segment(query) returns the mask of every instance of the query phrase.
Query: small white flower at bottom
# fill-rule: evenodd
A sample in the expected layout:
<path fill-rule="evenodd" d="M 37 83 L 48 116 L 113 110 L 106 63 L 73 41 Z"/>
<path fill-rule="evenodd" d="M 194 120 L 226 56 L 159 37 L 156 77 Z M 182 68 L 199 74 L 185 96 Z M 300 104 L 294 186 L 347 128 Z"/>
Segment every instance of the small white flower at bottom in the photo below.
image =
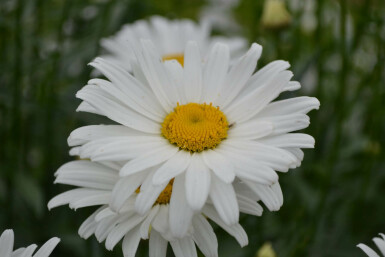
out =
<path fill-rule="evenodd" d="M 54 182 L 79 187 L 63 193 L 51 199 L 48 205 L 49 209 L 68 204 L 70 208 L 76 209 L 85 207 L 96 206 L 106 209 L 103 213 L 98 215 L 97 219 L 91 216 L 86 223 L 94 224 L 89 228 L 85 225 L 88 233 L 81 232 L 82 237 L 87 237 L 95 233 L 100 242 L 105 240 L 109 232 L 105 226 L 120 229 L 122 222 L 121 218 L 126 219 L 130 214 L 138 222 L 135 226 L 144 221 L 147 216 L 155 215 L 159 212 L 153 213 L 155 208 L 163 209 L 162 205 L 167 207 L 167 214 L 163 219 L 169 232 L 166 237 L 164 231 L 159 231 L 155 228 L 163 237 L 183 239 L 187 236 L 191 236 L 191 232 L 201 214 L 209 218 L 223 228 L 230 234 L 237 238 L 244 238 L 238 240 L 242 246 L 247 244 L 247 237 L 243 230 L 237 222 L 228 225 L 222 217 L 233 210 L 222 207 L 227 205 L 219 205 L 210 196 L 205 203 L 200 211 L 194 211 L 190 208 L 186 199 L 185 175 L 181 174 L 170 180 L 166 186 L 154 188 L 152 182 L 154 171 L 148 171 L 150 175 L 144 174 L 146 178 L 143 182 L 134 177 L 119 178 L 120 164 L 111 162 L 93 162 L 86 160 L 78 160 L 63 165 L 56 174 L 57 178 Z M 231 186 L 233 188 L 237 206 L 242 213 L 258 216 L 262 215 L 263 207 L 257 202 L 262 199 L 239 179 L 235 179 Z M 268 195 L 270 200 L 278 205 L 282 203 L 283 199 L 280 187 L 277 183 L 269 187 L 263 188 L 264 196 Z M 105 214 L 116 217 L 106 224 L 101 221 Z M 231 201 L 231 199 L 219 193 L 222 202 Z M 126 231 L 120 236 L 135 228 L 126 224 Z M 111 249 L 120 239 L 113 244 L 107 243 L 107 248 Z M 117 187 L 123 180 L 125 187 Z M 221 191 L 215 186 L 216 194 Z M 98 233 L 107 233 L 102 236 Z M 116 198 L 112 195 L 116 192 Z M 152 222 L 152 218 L 148 222 Z M 238 236 L 233 233 L 238 233 Z"/>
<path fill-rule="evenodd" d="M 48 241 L 33 255 L 38 245 L 33 244 L 25 248 L 20 248 L 14 251 L 13 252 L 14 242 L 14 234 L 13 230 L 9 229 L 10 230 L 5 230 L 2 234 L 0 238 L 0 256 L 3 257 L 48 257 L 52 252 L 56 246 L 60 241 L 60 239 L 56 237 L 52 238 Z"/>
<path fill-rule="evenodd" d="M 373 238 L 373 240 L 377 247 L 379 249 L 383 256 L 385 256 L 385 235 L 381 233 L 380 232 L 381 237 L 377 237 Z M 365 252 L 369 257 L 381 257 L 376 252 L 366 245 L 361 243 L 356 246 L 362 249 L 361 250 Z"/>
<path fill-rule="evenodd" d="M 208 220 L 208 218 L 216 223 L 235 238 L 242 247 L 248 244 L 248 238 L 246 233 L 239 224 L 228 226 L 221 220 L 215 209 L 211 206 L 204 206 L 202 212 L 194 215 L 187 234 L 182 238 L 174 237 L 169 227 L 174 224 L 169 222 L 170 211 L 169 204 L 159 204 L 155 205 L 143 216 L 136 213 L 134 206 L 135 197 L 132 197 L 125 206 L 119 213 L 115 213 L 106 205 L 100 208 L 85 221 L 81 226 L 79 230 L 79 235 L 87 240 L 94 233 L 99 242 L 105 241 L 106 248 L 111 251 L 119 241 L 123 239 L 122 248 L 125 257 L 134 257 L 141 239 L 149 239 L 149 257 L 166 257 L 168 242 L 170 244 L 176 257 L 198 257 L 195 243 L 206 257 L 218 257 L 218 242 L 215 233 Z"/>

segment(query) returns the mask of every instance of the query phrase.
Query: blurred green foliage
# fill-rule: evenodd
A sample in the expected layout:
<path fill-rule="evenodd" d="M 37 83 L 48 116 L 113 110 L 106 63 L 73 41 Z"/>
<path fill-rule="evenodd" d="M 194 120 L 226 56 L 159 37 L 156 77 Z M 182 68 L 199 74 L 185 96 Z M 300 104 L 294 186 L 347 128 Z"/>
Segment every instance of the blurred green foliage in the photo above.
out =
<path fill-rule="evenodd" d="M 378 232 L 385 232 L 385 211 L 383 198 L 385 190 L 385 2 L 381 0 L 291 0 L 286 2 L 293 19 L 289 27 L 278 30 L 261 27 L 263 1 L 243 0 L 234 9 L 233 14 L 240 26 L 240 33 L 252 42 L 258 42 L 265 47 L 259 66 L 275 59 L 284 59 L 290 62 L 297 80 L 302 81 L 302 90 L 285 94 L 281 97 L 304 95 L 316 96 L 321 102 L 321 110 L 311 113 L 311 126 L 305 131 L 316 138 L 316 149 L 306 151 L 302 167 L 280 176 L 285 202 L 279 213 L 266 211 L 262 217 L 241 216 L 241 223 L 248 232 L 250 244 L 242 250 L 233 239 L 221 230 L 217 230 L 220 256 L 253 256 L 265 241 L 270 241 L 280 257 L 316 256 L 365 256 L 354 246 L 360 242 L 368 243 Z M 72 130 L 82 125 L 109 122 L 95 115 L 75 113 L 79 101 L 73 96 L 87 81 L 92 70 L 86 64 L 100 53 L 99 39 L 114 34 L 123 24 L 156 14 L 174 18 L 186 17 L 197 19 L 204 0 L 134 0 L 128 1 L 85 0 L 81 1 L 65 0 L 0 0 L 0 231 L 13 227 L 16 234 L 16 247 L 34 243 L 41 244 L 55 235 L 63 239 L 55 251 L 55 256 L 94 257 L 122 256 L 120 246 L 110 253 L 93 238 L 86 241 L 78 237 L 77 228 L 92 210 L 79 210 L 75 212 L 66 207 L 61 207 L 48 212 L 46 204 L 49 199 L 69 188 L 53 184 L 53 174 L 60 165 L 70 160 L 66 139 Z M 147 242 L 142 242 L 138 256 L 148 256 Z M 219 29 L 218 33 L 228 33 Z"/>

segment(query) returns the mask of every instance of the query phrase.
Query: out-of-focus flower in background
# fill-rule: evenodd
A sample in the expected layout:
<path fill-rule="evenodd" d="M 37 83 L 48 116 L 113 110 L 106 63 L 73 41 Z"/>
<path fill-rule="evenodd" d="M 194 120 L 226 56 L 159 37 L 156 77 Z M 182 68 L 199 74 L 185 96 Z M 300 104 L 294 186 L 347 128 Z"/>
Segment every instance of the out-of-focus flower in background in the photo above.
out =
<path fill-rule="evenodd" d="M 37 248 L 37 245 L 33 244 L 25 248 L 20 248 L 16 250 L 13 250 L 14 246 L 14 234 L 13 230 L 9 229 L 4 231 L 0 237 L 0 256 L 3 257 L 48 257 L 52 252 L 56 246 L 60 241 L 60 239 L 55 237 L 46 242 L 34 255 L 34 253 Z"/>
<path fill-rule="evenodd" d="M 158 16 L 153 16 L 146 20 L 139 20 L 132 24 L 124 25 L 122 29 L 115 35 L 101 40 L 101 46 L 109 53 L 102 56 L 106 59 L 117 64 L 131 71 L 135 62 L 135 48 L 140 47 L 140 40 L 145 39 L 153 42 L 157 50 L 161 55 L 164 60 L 178 60 L 183 66 L 183 54 L 185 45 L 189 41 L 196 41 L 204 59 L 206 58 L 209 51 L 216 42 L 221 42 L 229 46 L 231 59 L 237 57 L 246 50 L 246 45 L 247 41 L 241 37 L 232 37 L 212 36 L 212 26 L 211 21 L 204 20 L 199 24 L 191 20 L 186 19 L 176 20 L 172 20 Z"/>
<path fill-rule="evenodd" d="M 262 246 L 258 251 L 255 257 L 277 257 L 275 252 L 273 248 L 271 243 L 267 242 L 262 245 Z"/>
<path fill-rule="evenodd" d="M 287 9 L 284 1 L 282 0 L 265 0 L 261 21 L 263 27 L 270 29 L 279 29 L 284 28 L 290 25 L 292 19 L 291 15 Z"/>
<path fill-rule="evenodd" d="M 207 5 L 202 8 L 200 15 L 200 20 L 203 20 L 209 22 L 213 28 L 227 35 L 231 32 L 239 32 L 241 29 L 240 25 L 236 21 L 233 14 L 233 9 L 239 4 L 239 0 L 210 0 Z"/>

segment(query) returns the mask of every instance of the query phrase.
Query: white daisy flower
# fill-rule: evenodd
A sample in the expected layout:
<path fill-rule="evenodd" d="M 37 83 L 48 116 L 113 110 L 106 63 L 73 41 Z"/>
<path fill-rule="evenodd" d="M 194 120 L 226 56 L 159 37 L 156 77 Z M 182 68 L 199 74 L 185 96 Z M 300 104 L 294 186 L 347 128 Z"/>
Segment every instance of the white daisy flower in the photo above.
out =
<path fill-rule="evenodd" d="M 13 249 L 14 245 L 14 234 L 13 230 L 9 229 L 4 231 L 0 237 L 0 256 L 3 257 L 48 257 L 52 252 L 56 246 L 60 241 L 60 239 L 55 237 L 46 242 L 35 254 L 33 254 L 38 246 L 34 244 L 29 246 L 25 248 L 20 248 L 14 251 Z"/>
<path fill-rule="evenodd" d="M 235 57 L 245 50 L 247 42 L 244 38 L 238 37 L 231 37 L 211 36 L 211 22 L 205 21 L 200 24 L 198 24 L 191 20 L 186 19 L 178 20 L 170 20 L 160 16 L 153 16 L 146 20 L 139 20 L 132 24 L 124 25 L 122 29 L 115 35 L 109 38 L 101 39 L 101 46 L 109 53 L 102 57 L 121 66 L 130 71 L 135 68 L 133 63 L 136 59 L 133 47 L 140 46 L 140 39 L 147 39 L 152 41 L 155 45 L 163 60 L 170 60 L 174 59 L 178 61 L 183 65 L 184 61 L 184 47 L 188 41 L 196 41 L 204 58 L 214 43 L 220 41 L 228 45 L 230 49 L 231 57 Z"/>
<path fill-rule="evenodd" d="M 383 257 L 384 255 L 385 257 L 385 235 L 381 233 L 380 234 L 381 237 L 377 237 L 373 238 L 373 240 L 377 247 L 380 251 Z M 356 246 L 360 248 L 370 257 L 381 257 L 375 251 L 367 246 L 367 245 L 361 243 Z"/>
<path fill-rule="evenodd" d="M 285 172 L 300 165 L 304 154 L 300 148 L 314 148 L 314 138 L 304 133 L 288 133 L 307 127 L 310 122 L 306 113 L 319 107 L 319 102 L 316 98 L 300 97 L 272 102 L 282 91 L 299 89 L 299 82 L 289 81 L 293 75 L 287 62 L 275 61 L 253 73 L 262 50 L 261 46 L 254 44 L 247 53 L 229 68 L 229 48 L 223 44 L 217 43 L 210 52 L 206 62 L 202 62 L 197 43 L 193 42 L 188 43 L 184 55 L 184 68 L 175 60 L 164 62 L 150 41 L 144 40 L 141 49 L 136 52 L 142 76 L 132 75 L 122 68 L 100 58 L 90 64 L 98 69 L 110 80 L 94 79 L 76 94 L 83 101 L 77 110 L 104 115 L 121 125 L 86 126 L 73 131 L 67 141 L 73 148 L 71 154 L 97 161 L 117 161 L 123 164 L 120 173 L 121 178 L 112 191 L 110 207 L 117 212 L 138 186 L 147 181 L 150 193 L 138 197 L 135 206 L 138 213 L 143 214 L 149 210 L 157 197 L 173 178 L 185 173 L 184 185 L 187 202 L 192 210 L 198 212 L 209 199 L 212 203 L 227 226 L 237 223 L 239 218 L 239 205 L 232 183 L 236 177 L 252 190 L 270 210 L 278 210 L 283 202 L 276 171 Z"/>
<path fill-rule="evenodd" d="M 184 185 L 185 175 L 180 175 L 168 182 L 167 186 L 160 192 L 152 186 L 152 177 L 148 175 L 144 182 L 138 187 L 135 180 L 130 180 L 130 185 L 123 189 L 131 196 L 126 199 L 118 212 L 114 212 L 109 206 L 111 196 L 116 184 L 121 182 L 119 175 L 120 164 L 114 163 L 101 163 L 84 160 L 77 160 L 64 165 L 57 171 L 55 183 L 61 183 L 80 187 L 61 194 L 52 199 L 48 205 L 49 209 L 66 204 L 75 209 L 83 207 L 102 205 L 99 209 L 85 221 L 79 229 L 79 233 L 83 238 L 87 238 L 94 234 L 100 242 L 106 240 L 106 248 L 110 250 L 124 237 L 123 244 L 124 256 L 135 256 L 140 239 L 150 239 L 150 256 L 165 256 L 168 242 L 170 242 L 176 256 L 197 256 L 194 241 L 206 256 L 217 256 L 218 243 L 214 232 L 206 217 L 210 219 L 236 238 L 240 245 L 244 246 L 248 244 L 247 234 L 239 224 L 227 225 L 221 218 L 212 202 L 208 201 L 203 207 L 201 212 L 193 212 L 187 203 Z M 234 184 L 234 190 L 241 212 L 260 216 L 263 208 L 257 203 L 259 199 L 257 195 L 241 182 L 237 180 Z M 150 206 L 143 214 L 136 213 L 136 204 L 141 201 Z M 153 174 L 157 170 L 153 168 L 148 171 Z"/>

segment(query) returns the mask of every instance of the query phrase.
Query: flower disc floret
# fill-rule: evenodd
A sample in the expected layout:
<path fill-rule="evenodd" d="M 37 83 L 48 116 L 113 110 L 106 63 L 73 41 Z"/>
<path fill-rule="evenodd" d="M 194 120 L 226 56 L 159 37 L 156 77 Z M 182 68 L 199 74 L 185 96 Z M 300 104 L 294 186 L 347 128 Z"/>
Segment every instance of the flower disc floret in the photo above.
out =
<path fill-rule="evenodd" d="M 190 103 L 185 105 L 177 105 L 172 112 L 167 115 L 162 125 L 162 135 L 169 140 L 171 144 L 175 144 L 182 149 L 193 152 L 200 152 L 207 149 L 214 149 L 221 141 L 227 137 L 227 133 L 229 126 L 226 117 L 222 111 L 217 107 L 212 106 L 212 104 L 205 104 Z"/>
<path fill-rule="evenodd" d="M 155 205 L 162 205 L 169 204 L 170 202 L 171 197 L 173 188 L 174 179 L 172 179 L 167 185 L 164 189 L 159 195 L 157 199 L 154 204 Z M 135 192 L 138 194 L 140 193 L 140 186 Z"/>
<path fill-rule="evenodd" d="M 179 62 L 183 67 L 184 65 L 184 54 L 167 54 L 169 55 L 164 55 L 162 58 L 163 61 L 175 60 Z"/>

